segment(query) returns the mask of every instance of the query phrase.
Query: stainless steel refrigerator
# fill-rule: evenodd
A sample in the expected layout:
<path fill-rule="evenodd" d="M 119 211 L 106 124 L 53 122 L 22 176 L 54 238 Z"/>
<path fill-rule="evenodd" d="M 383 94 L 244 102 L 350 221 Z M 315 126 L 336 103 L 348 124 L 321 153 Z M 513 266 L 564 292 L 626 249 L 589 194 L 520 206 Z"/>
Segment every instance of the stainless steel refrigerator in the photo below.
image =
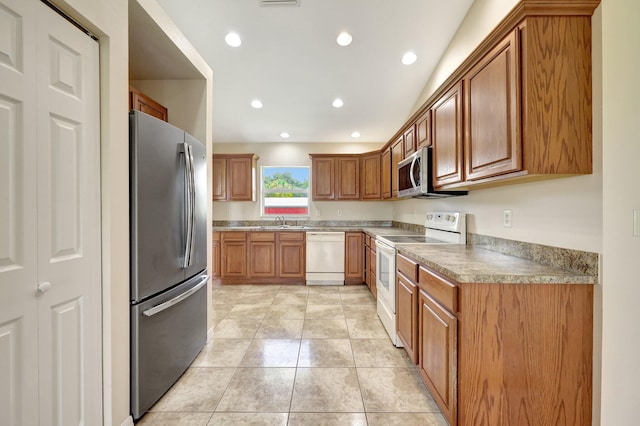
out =
<path fill-rule="evenodd" d="M 205 343 L 207 323 L 206 314 L 207 307 L 206 286 L 208 279 L 206 272 L 206 156 L 204 145 L 185 132 L 174 126 L 138 111 L 131 111 L 130 116 L 130 162 L 131 308 L 130 313 L 131 335 L 131 411 L 134 419 L 140 418 L 176 381 L 193 361 Z"/>

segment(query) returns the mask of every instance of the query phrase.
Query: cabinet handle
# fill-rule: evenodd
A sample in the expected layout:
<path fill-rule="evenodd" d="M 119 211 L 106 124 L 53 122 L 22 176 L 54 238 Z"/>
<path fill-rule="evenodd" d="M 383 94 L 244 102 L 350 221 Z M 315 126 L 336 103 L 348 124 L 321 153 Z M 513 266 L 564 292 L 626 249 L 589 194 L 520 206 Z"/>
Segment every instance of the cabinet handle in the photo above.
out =
<path fill-rule="evenodd" d="M 39 293 L 44 293 L 51 289 L 51 283 L 49 282 L 43 282 L 39 284 L 38 284 L 37 288 Z"/>

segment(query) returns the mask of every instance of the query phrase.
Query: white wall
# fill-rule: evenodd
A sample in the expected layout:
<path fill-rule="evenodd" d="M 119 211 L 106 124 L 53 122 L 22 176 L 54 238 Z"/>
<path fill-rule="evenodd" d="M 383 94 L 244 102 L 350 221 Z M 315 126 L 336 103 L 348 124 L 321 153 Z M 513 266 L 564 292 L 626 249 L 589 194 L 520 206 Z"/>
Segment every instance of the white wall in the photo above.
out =
<path fill-rule="evenodd" d="M 358 144 L 337 144 L 307 143 L 303 144 L 291 143 L 254 143 L 252 144 L 214 144 L 214 153 L 254 153 L 259 156 L 258 169 L 262 166 L 311 166 L 311 160 L 308 154 L 335 153 L 360 153 L 378 150 L 384 143 Z M 378 201 L 368 201 L 364 202 L 354 201 L 311 201 L 311 216 L 308 220 L 391 220 L 393 203 Z M 213 202 L 214 220 L 260 220 L 260 201 L 254 202 Z M 338 210 L 342 210 L 342 215 L 338 215 Z"/>
<path fill-rule="evenodd" d="M 638 104 L 640 97 L 640 82 L 637 75 L 640 64 L 638 49 L 640 45 L 640 2 L 624 0 L 602 0 L 603 108 L 603 138 L 605 142 L 603 150 L 603 226 L 604 272 L 603 283 L 602 425 L 636 425 L 640 416 L 640 388 L 638 384 L 640 373 L 640 312 L 637 305 L 640 298 L 640 237 L 632 237 L 633 222 L 632 209 L 640 209 L 640 169 L 638 160 L 640 156 L 640 120 Z"/>

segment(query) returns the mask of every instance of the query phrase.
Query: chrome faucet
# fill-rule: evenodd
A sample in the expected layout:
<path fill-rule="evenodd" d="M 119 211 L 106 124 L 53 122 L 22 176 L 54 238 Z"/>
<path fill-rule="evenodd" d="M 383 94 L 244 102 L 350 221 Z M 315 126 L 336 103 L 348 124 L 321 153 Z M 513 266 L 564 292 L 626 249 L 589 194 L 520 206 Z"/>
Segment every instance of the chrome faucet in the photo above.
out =
<path fill-rule="evenodd" d="M 276 216 L 275 219 L 276 223 L 277 221 L 281 221 L 281 226 L 284 227 L 285 225 L 285 217 L 283 216 Z"/>

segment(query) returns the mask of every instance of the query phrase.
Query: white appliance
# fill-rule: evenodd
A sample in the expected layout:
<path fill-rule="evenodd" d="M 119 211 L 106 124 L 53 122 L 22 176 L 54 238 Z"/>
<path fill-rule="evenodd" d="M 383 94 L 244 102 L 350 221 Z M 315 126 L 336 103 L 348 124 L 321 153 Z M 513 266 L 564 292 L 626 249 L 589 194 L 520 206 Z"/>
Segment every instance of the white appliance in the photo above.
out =
<path fill-rule="evenodd" d="M 466 244 L 466 215 L 462 213 L 430 212 L 426 214 L 425 235 L 408 235 L 376 236 L 377 253 L 376 258 L 377 273 L 376 277 L 377 295 L 377 313 L 391 339 L 392 343 L 399 348 L 403 346 L 396 332 L 396 287 L 397 283 L 396 270 L 396 264 L 397 246 L 403 244 Z"/>
<path fill-rule="evenodd" d="M 345 279 L 345 232 L 306 232 L 306 285 L 344 285 Z"/>
<path fill-rule="evenodd" d="M 439 198 L 463 195 L 467 195 L 468 191 L 436 191 L 433 187 L 432 176 L 432 148 L 428 147 L 421 148 L 405 159 L 397 163 L 398 183 L 398 197 L 431 198 Z"/>

